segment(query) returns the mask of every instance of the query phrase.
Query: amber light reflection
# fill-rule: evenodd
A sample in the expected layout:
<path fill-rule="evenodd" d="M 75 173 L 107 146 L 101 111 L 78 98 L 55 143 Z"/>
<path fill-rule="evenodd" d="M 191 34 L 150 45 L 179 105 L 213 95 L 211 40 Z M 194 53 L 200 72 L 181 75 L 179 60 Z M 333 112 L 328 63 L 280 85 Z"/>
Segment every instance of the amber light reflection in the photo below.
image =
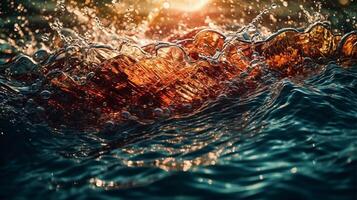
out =
<path fill-rule="evenodd" d="M 194 0 L 196 1 L 188 0 L 165 0 L 161 3 L 163 3 L 163 7 L 166 8 L 176 9 L 181 11 L 192 12 L 197 11 L 203 8 L 208 4 L 210 0 Z"/>

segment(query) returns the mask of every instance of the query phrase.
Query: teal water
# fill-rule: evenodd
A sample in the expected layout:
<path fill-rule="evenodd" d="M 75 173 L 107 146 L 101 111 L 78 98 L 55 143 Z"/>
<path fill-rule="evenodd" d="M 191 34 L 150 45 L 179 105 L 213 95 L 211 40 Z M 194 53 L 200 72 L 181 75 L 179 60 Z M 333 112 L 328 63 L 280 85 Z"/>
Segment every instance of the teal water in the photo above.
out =
<path fill-rule="evenodd" d="M 121 125 L 114 130 L 103 132 L 87 132 L 54 129 L 42 124 L 35 125 L 23 116 L 24 109 L 15 102 L 9 103 L 9 95 L 1 89 L 0 98 L 2 113 L 0 120 L 0 174 L 1 198 L 62 199 L 82 198 L 165 199 L 173 197 L 177 199 L 355 199 L 357 182 L 357 158 L 356 154 L 357 136 L 357 65 L 346 70 L 331 62 L 322 73 L 311 77 L 306 80 L 293 80 L 285 79 L 246 96 L 221 98 L 196 114 L 183 118 L 160 121 L 150 125 L 142 125 L 132 122 Z"/>
<path fill-rule="evenodd" d="M 222 96 L 191 115 L 173 119 L 158 120 L 154 123 L 145 125 L 132 121 L 108 127 L 102 130 L 85 131 L 68 128 L 64 126 L 55 128 L 49 125 L 43 116 L 43 109 L 34 103 L 24 100 L 28 98 L 28 86 L 0 74 L 0 199 L 265 199 L 322 199 L 327 200 L 341 199 L 345 200 L 357 199 L 357 62 L 347 69 L 334 62 L 329 62 L 320 73 L 301 78 L 277 80 L 264 87 L 241 96 Z M 24 36 L 14 31 L 14 24 L 19 21 L 18 16 L 25 15 L 30 30 L 40 30 L 36 40 L 40 42 L 41 34 L 50 33 L 52 38 L 54 34 L 41 16 L 55 15 L 56 1 L 48 1 L 43 2 L 21 0 L 5 0 L 0 3 L 0 38 L 5 40 L 12 36 L 18 46 L 25 44 L 30 35 L 27 31 Z M 355 30 L 356 2 L 351 0 L 349 6 L 342 6 L 336 1 L 315 1 L 324 3 L 321 11 L 332 14 L 327 19 L 332 22 L 332 28 L 345 32 Z M 307 9 L 316 4 L 311 1 L 289 1 L 289 7 L 274 13 L 283 20 L 273 24 L 266 15 L 263 21 L 274 31 L 289 27 L 288 16 L 295 20 L 294 27 L 307 24 L 297 11 L 299 2 Z M 258 1 L 254 3 L 251 15 L 244 15 L 239 6 L 251 6 L 251 1 L 241 1 L 231 17 L 237 19 L 243 17 L 252 18 L 273 1 Z M 7 54 L 9 45 L 0 40 L 0 59 L 11 57 L 22 50 L 14 48 Z M 73 16 L 62 14 L 57 16 L 69 27 L 76 27 Z M 22 3 L 28 11 L 24 14 L 9 2 Z M 112 1 L 101 1 L 97 6 L 101 7 Z M 101 8 L 101 17 L 105 18 L 106 8 Z M 285 8 L 280 1 L 280 8 Z M 5 65 L 0 65 L 1 72 Z M 347 24 L 345 19 L 351 19 Z M 42 48 L 37 44 L 36 49 Z"/>

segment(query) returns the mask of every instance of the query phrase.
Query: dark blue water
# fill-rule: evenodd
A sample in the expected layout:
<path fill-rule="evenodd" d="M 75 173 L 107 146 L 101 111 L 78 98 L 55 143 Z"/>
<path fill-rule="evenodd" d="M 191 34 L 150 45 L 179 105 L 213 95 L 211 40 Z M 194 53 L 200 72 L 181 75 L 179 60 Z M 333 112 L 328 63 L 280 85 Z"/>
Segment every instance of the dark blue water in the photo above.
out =
<path fill-rule="evenodd" d="M 160 121 L 150 125 L 142 125 L 132 122 L 120 125 L 113 130 L 87 132 L 47 127 L 45 122 L 33 123 L 27 112 L 26 105 L 22 104 L 3 87 L 0 91 L 0 199 L 70 199 L 105 198 L 112 197 L 116 199 L 192 199 L 357 199 L 357 65 L 347 69 L 330 63 L 322 72 L 314 76 L 296 80 L 284 79 L 258 91 L 254 91 L 244 96 L 223 97 L 207 106 L 199 112 L 183 118 Z"/>

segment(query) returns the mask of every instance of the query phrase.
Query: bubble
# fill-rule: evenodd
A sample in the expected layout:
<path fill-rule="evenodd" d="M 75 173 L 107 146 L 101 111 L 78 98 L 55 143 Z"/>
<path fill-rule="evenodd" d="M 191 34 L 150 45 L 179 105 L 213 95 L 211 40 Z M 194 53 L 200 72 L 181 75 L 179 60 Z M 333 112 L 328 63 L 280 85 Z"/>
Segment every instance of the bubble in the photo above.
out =
<path fill-rule="evenodd" d="M 65 51 L 67 56 L 72 56 L 76 54 L 79 50 L 79 49 L 73 46 L 70 46 L 66 48 Z"/>
<path fill-rule="evenodd" d="M 91 80 L 95 75 L 95 73 L 93 72 L 89 72 L 87 75 L 87 80 Z"/>
<path fill-rule="evenodd" d="M 253 61 L 252 62 L 255 60 L 258 60 L 260 56 L 260 54 L 259 53 L 255 51 L 255 52 L 252 53 L 252 57 Z"/>
<path fill-rule="evenodd" d="M 66 9 L 65 0 L 58 0 L 57 3 L 56 7 L 58 7 L 56 8 L 60 10 L 58 11 L 64 12 Z"/>
<path fill-rule="evenodd" d="M 250 32 L 255 32 L 257 30 L 256 26 L 252 25 L 248 27 L 247 31 Z"/>
<path fill-rule="evenodd" d="M 36 110 L 38 113 L 42 113 L 46 111 L 45 110 L 43 107 L 39 106 L 37 108 L 36 106 Z"/>
<path fill-rule="evenodd" d="M 276 9 L 278 7 L 277 4 L 273 3 L 271 6 L 272 9 Z"/>
<path fill-rule="evenodd" d="M 164 113 L 164 115 L 168 117 L 169 116 L 171 115 L 171 111 L 170 108 L 164 107 L 162 109 Z"/>
<path fill-rule="evenodd" d="M 243 72 L 240 74 L 240 78 L 244 78 L 248 77 L 248 73 L 247 72 Z"/>
<path fill-rule="evenodd" d="M 60 7 L 60 9 L 63 13 L 66 9 L 66 7 L 63 3 Z"/>
<path fill-rule="evenodd" d="M 307 63 L 313 62 L 312 58 L 308 57 L 304 57 L 303 60 L 306 64 Z"/>
<path fill-rule="evenodd" d="M 346 6 L 350 4 L 351 3 L 350 0 L 339 0 L 339 2 L 342 6 Z"/>
<path fill-rule="evenodd" d="M 49 41 L 49 36 L 48 35 L 45 35 L 41 36 L 42 41 L 47 42 L 45 41 Z"/>
<path fill-rule="evenodd" d="M 251 39 L 248 33 L 244 32 L 242 35 L 243 39 L 249 41 Z"/>
<path fill-rule="evenodd" d="M 223 100 L 221 99 L 227 99 L 229 97 L 225 94 L 223 93 L 219 95 L 218 98 L 219 99 Z"/>
<path fill-rule="evenodd" d="M 192 108 L 192 105 L 188 103 L 184 103 L 186 104 L 183 104 L 183 108 L 189 110 L 193 109 Z"/>
<path fill-rule="evenodd" d="M 79 81 L 79 85 L 83 85 L 82 86 L 87 84 L 87 78 L 85 77 L 80 77 Z"/>
<path fill-rule="evenodd" d="M 104 130 L 107 131 L 113 131 L 115 127 L 115 123 L 113 121 L 109 120 L 110 121 L 106 121 L 104 125 Z"/>
<path fill-rule="evenodd" d="M 31 98 L 30 99 L 29 98 L 27 102 L 26 102 L 28 107 L 33 107 L 35 105 L 35 101 Z"/>
<path fill-rule="evenodd" d="M 163 8 L 168 9 L 170 8 L 170 3 L 169 2 L 165 2 L 163 5 Z"/>
<path fill-rule="evenodd" d="M 126 111 L 123 111 L 121 115 L 123 118 L 124 119 L 131 119 L 131 115 L 130 112 Z"/>
<path fill-rule="evenodd" d="M 38 91 L 40 87 L 40 84 L 38 83 L 34 83 L 30 86 L 30 90 L 34 91 Z"/>
<path fill-rule="evenodd" d="M 25 55 L 21 55 L 17 57 L 14 62 L 10 65 L 9 70 L 10 75 L 20 75 L 28 73 L 34 70 L 37 66 L 31 58 Z"/>
<path fill-rule="evenodd" d="M 155 108 L 154 111 L 154 115 L 157 117 L 163 117 L 164 113 L 164 111 L 160 108 Z"/>
<path fill-rule="evenodd" d="M 45 50 L 39 50 L 35 52 L 32 57 L 36 62 L 41 62 L 45 61 L 48 57 L 49 55 L 47 51 Z"/>
<path fill-rule="evenodd" d="M 47 100 L 48 99 L 51 97 L 52 93 L 50 91 L 46 90 L 45 90 L 40 93 L 40 94 L 42 98 L 43 99 Z"/>
<path fill-rule="evenodd" d="M 292 167 L 294 168 L 291 168 L 290 172 L 293 174 L 297 173 L 298 172 L 298 168 L 296 167 Z"/>

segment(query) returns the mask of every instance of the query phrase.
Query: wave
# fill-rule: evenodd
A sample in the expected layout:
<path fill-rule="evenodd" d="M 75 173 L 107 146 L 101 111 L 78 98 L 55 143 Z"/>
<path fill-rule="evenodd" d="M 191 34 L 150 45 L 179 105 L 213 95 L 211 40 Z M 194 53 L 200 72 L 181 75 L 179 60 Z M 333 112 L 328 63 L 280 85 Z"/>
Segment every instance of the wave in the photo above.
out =
<path fill-rule="evenodd" d="M 342 36 L 332 34 L 324 23 L 317 23 L 305 30 L 284 29 L 263 40 L 246 37 L 244 28 L 233 34 L 224 34 L 215 30 L 207 29 L 196 29 L 184 35 L 172 37 L 169 42 L 158 42 L 140 47 L 136 44 L 124 44 L 117 50 L 104 45 L 93 45 L 87 46 L 69 45 L 57 50 L 52 55 L 42 50 L 35 53 L 33 57 L 23 55 L 17 56 L 1 67 L 3 79 L 2 86 L 10 92 L 26 93 L 26 98 L 39 104 L 44 109 L 44 115 L 50 123 L 74 126 L 86 124 L 102 124 L 131 120 L 136 120 L 146 123 L 157 119 L 171 117 L 178 117 L 194 112 L 211 101 L 222 95 L 243 95 L 263 86 L 286 77 L 302 77 L 318 72 L 324 64 L 332 60 L 347 66 L 356 62 L 357 54 L 357 32 L 352 32 Z M 22 83 L 21 87 L 13 87 L 4 80 L 9 80 Z M 130 47 L 123 50 L 125 45 Z M 246 29 L 252 28 L 247 25 Z"/>

